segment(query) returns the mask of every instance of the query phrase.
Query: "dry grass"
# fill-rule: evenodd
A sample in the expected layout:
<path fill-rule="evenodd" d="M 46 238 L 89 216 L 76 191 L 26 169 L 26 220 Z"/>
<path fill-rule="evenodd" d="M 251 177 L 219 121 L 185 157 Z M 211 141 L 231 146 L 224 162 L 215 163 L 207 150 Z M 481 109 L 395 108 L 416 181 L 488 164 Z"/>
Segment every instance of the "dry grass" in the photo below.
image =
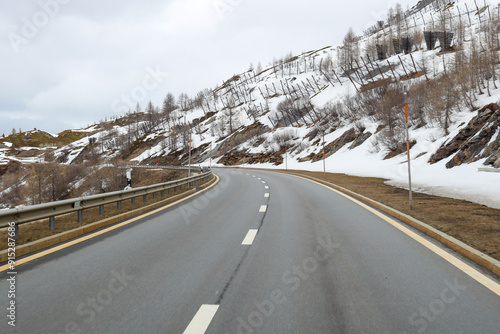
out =
<path fill-rule="evenodd" d="M 409 208 L 408 191 L 384 184 L 385 180 L 377 178 L 366 178 L 337 174 L 326 173 L 326 181 L 330 182 L 365 196 L 405 213 L 436 228 L 482 252 L 500 261 L 500 210 L 467 201 L 418 193 L 413 193 L 413 210 Z M 293 173 L 324 179 L 323 172 L 294 171 L 288 171 Z"/>

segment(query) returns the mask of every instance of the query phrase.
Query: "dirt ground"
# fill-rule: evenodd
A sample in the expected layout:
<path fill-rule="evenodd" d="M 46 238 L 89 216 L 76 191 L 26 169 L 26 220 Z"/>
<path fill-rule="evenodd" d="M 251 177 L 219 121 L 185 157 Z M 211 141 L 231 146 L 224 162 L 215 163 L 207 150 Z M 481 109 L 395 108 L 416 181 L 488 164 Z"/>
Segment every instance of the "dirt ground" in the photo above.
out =
<path fill-rule="evenodd" d="M 330 182 L 365 196 L 384 204 L 409 215 L 434 227 L 486 254 L 500 261 L 500 210 L 467 201 L 418 193 L 413 192 L 413 209 L 410 210 L 408 191 L 384 184 L 385 180 L 377 178 L 367 178 L 336 174 L 326 173 L 326 181 Z M 287 171 L 292 173 L 311 176 L 325 180 L 323 172 L 293 171 Z"/>

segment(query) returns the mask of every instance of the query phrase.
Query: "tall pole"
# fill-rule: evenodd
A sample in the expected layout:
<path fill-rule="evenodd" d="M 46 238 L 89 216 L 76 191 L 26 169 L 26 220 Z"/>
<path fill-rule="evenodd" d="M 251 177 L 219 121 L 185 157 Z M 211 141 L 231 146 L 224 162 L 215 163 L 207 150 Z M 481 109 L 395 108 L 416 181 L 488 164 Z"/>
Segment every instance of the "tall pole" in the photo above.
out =
<path fill-rule="evenodd" d="M 324 176 L 325 181 L 326 179 L 326 162 L 325 158 L 326 160 L 325 149 L 325 134 L 323 131 L 323 139 L 322 143 L 323 151 L 322 149 L 323 158 L 323 162 Z"/>
<path fill-rule="evenodd" d="M 188 177 L 192 176 L 191 175 L 191 133 L 189 130 L 189 146 L 188 151 L 189 149 L 188 162 Z M 188 131 L 187 123 L 186 119 L 186 115 L 184 115 L 184 131 Z"/>
<path fill-rule="evenodd" d="M 189 135 L 189 162 L 188 173 L 188 177 L 192 176 L 191 175 L 191 132 Z"/>
<path fill-rule="evenodd" d="M 285 166 L 286 170 L 288 170 L 287 159 L 287 145 L 285 145 Z"/>
<path fill-rule="evenodd" d="M 408 114 L 407 93 L 406 85 L 404 88 L 404 93 L 405 113 L 406 129 L 407 151 L 407 157 L 408 169 L 409 191 L 409 199 L 410 209 L 412 209 L 412 187 L 411 174 L 410 153 L 409 131 Z"/>

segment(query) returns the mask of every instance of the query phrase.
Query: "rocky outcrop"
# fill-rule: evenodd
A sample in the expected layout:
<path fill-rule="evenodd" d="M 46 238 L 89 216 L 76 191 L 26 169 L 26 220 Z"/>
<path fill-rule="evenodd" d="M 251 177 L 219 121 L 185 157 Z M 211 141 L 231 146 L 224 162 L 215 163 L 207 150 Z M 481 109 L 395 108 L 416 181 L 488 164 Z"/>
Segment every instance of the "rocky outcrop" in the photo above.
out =
<path fill-rule="evenodd" d="M 485 151 L 484 156 L 488 157 L 484 164 L 488 166 L 492 166 L 498 168 L 500 168 L 500 130 L 495 140 L 489 145 Z"/>
<path fill-rule="evenodd" d="M 391 159 L 399 155 L 407 152 L 407 143 L 405 142 L 403 143 L 401 143 L 396 149 L 392 150 L 388 153 L 387 152 L 386 156 L 382 159 L 385 160 Z M 412 140 L 408 143 L 410 144 L 410 149 L 416 144 L 416 140 Z"/>
<path fill-rule="evenodd" d="M 232 166 L 246 164 L 253 164 L 270 163 L 275 165 L 279 165 L 283 163 L 283 157 L 284 151 L 281 151 L 269 153 L 247 153 L 243 151 L 236 152 L 232 152 L 225 155 L 217 162 L 226 166 Z"/>
<path fill-rule="evenodd" d="M 269 127 L 257 122 L 239 131 L 238 131 L 229 136 L 214 150 L 213 155 L 215 157 L 224 156 L 228 152 L 235 148 L 241 144 L 251 139 L 259 136 L 272 130 Z"/>
<path fill-rule="evenodd" d="M 346 131 L 338 138 L 332 142 L 325 146 L 325 157 L 328 158 L 342 148 L 343 146 L 356 140 L 357 136 L 356 132 L 353 127 L 352 129 Z M 320 152 L 312 157 L 312 162 L 319 161 L 323 159 L 323 154 L 320 150 Z"/>
<path fill-rule="evenodd" d="M 15 175 L 17 173 L 18 173 L 22 166 L 20 162 L 16 161 L 11 161 L 5 165 L 0 165 L 0 177 L 8 173 Z"/>
<path fill-rule="evenodd" d="M 332 155 L 342 148 L 345 144 L 352 143 L 349 147 L 349 149 L 353 149 L 359 146 L 365 142 L 368 138 L 372 136 L 372 133 L 368 132 L 364 132 L 357 134 L 354 128 L 353 128 L 343 133 L 339 138 L 325 146 L 325 158 L 326 158 Z M 299 162 L 308 162 L 306 161 L 316 162 L 322 160 L 323 156 L 322 149 L 320 149 L 319 153 L 312 153 L 305 157 L 298 159 Z"/>
<path fill-rule="evenodd" d="M 359 134 L 349 147 L 349 149 L 353 149 L 361 145 L 368 139 L 372 136 L 372 133 L 370 132 L 364 132 L 360 134 Z"/>
<path fill-rule="evenodd" d="M 478 115 L 471 120 L 468 125 L 455 136 L 452 140 L 441 147 L 436 153 L 432 155 L 429 161 L 432 164 L 447 158 L 454 154 L 454 157 L 445 165 L 448 169 L 462 164 L 476 161 L 486 157 L 489 164 L 494 165 L 498 159 L 500 134 L 496 138 L 492 143 L 492 139 L 500 128 L 500 106 L 494 103 L 486 106 L 478 111 Z"/>

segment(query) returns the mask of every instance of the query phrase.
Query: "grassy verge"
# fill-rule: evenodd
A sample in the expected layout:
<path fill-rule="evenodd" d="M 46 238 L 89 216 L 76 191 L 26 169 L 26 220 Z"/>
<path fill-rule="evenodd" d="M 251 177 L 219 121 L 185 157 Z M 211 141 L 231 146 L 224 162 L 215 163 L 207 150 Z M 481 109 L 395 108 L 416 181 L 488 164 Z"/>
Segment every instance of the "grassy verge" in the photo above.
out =
<path fill-rule="evenodd" d="M 408 191 L 384 184 L 385 179 L 356 177 L 342 174 L 337 174 L 317 172 L 299 171 L 281 171 L 288 173 L 313 177 L 330 182 L 365 196 L 411 216 L 447 234 L 500 261 L 500 210 L 467 201 L 418 193 L 413 193 L 413 210 L 409 208 Z"/>

